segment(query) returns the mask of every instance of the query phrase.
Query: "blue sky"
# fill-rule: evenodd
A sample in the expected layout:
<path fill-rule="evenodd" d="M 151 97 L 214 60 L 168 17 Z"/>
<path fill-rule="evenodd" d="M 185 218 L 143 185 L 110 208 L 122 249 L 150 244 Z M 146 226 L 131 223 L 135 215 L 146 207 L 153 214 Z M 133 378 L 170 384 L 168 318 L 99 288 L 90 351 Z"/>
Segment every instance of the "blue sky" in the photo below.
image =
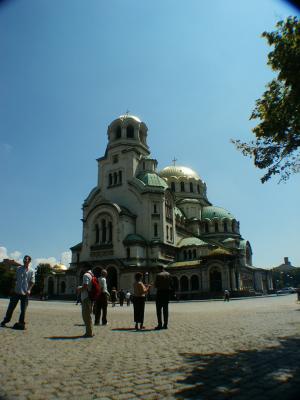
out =
<path fill-rule="evenodd" d="M 59 0 L 12 0 L 4 2 L 0 8 L 0 177 L 1 186 L 0 207 L 1 212 L 0 257 L 21 257 L 26 253 L 31 254 L 36 263 L 43 260 L 68 262 L 69 248 L 81 241 L 81 204 L 97 181 L 97 158 L 103 155 L 107 144 L 106 130 L 109 123 L 127 110 L 141 118 L 148 125 L 148 144 L 161 169 L 170 164 L 175 155 L 178 165 L 185 165 L 195 169 L 207 184 L 209 200 L 214 204 L 228 209 L 240 222 L 241 234 L 252 244 L 254 265 L 267 268 L 281 264 L 284 255 L 289 257 L 293 265 L 300 266 L 299 242 L 299 175 L 295 175 L 285 184 L 277 184 L 277 179 L 262 186 L 259 179 L 263 172 L 254 168 L 252 161 L 238 153 L 230 142 L 230 138 L 239 138 L 246 141 L 252 139 L 250 115 L 256 100 L 263 93 L 265 84 L 272 79 L 273 73 L 266 64 L 269 48 L 260 33 L 273 30 L 277 21 L 296 14 L 296 10 L 283 1 L 261 0 L 244 1 L 154 0 L 149 1 L 131 0 Z"/>

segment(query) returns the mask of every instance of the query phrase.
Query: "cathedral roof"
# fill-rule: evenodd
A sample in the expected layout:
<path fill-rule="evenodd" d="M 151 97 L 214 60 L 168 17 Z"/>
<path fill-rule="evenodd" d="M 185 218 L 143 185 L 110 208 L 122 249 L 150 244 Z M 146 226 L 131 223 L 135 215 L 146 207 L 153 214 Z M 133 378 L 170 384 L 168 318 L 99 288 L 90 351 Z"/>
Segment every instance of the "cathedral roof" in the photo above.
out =
<path fill-rule="evenodd" d="M 233 255 L 230 251 L 220 248 L 218 248 L 213 250 L 206 256 L 209 257 L 226 256 L 231 256 Z"/>
<path fill-rule="evenodd" d="M 231 219 L 235 219 L 235 217 L 229 212 L 225 209 L 220 207 L 212 206 L 207 206 L 202 208 L 202 219 L 211 219 L 209 220 L 216 218 L 221 219 L 226 218 Z"/>
<path fill-rule="evenodd" d="M 168 188 L 168 186 L 166 182 L 155 173 L 147 172 L 142 172 L 137 176 L 137 180 L 138 179 L 148 186 L 159 187 Z"/>
<path fill-rule="evenodd" d="M 163 178 L 167 178 L 165 179 L 171 178 L 180 179 L 180 178 L 201 180 L 199 179 L 201 179 L 197 173 L 195 171 L 188 167 L 182 166 L 167 166 L 159 172 L 159 175 Z"/>
<path fill-rule="evenodd" d="M 129 244 L 140 243 L 145 244 L 146 242 L 146 241 L 143 236 L 142 236 L 138 234 L 128 234 L 124 240 L 124 244 Z"/>
<path fill-rule="evenodd" d="M 201 263 L 201 260 L 186 260 L 184 261 L 179 261 L 171 263 L 167 265 L 167 269 L 172 268 L 186 268 L 186 269 L 194 267 L 194 268 L 198 268 Z"/>
<path fill-rule="evenodd" d="M 207 245 L 207 243 L 198 238 L 194 237 L 187 237 L 189 238 L 184 238 L 179 241 L 177 245 L 180 248 L 187 246 L 202 246 Z"/>
<path fill-rule="evenodd" d="M 174 208 L 175 216 L 184 217 L 185 219 L 185 216 L 182 210 L 179 208 L 175 206 Z"/>

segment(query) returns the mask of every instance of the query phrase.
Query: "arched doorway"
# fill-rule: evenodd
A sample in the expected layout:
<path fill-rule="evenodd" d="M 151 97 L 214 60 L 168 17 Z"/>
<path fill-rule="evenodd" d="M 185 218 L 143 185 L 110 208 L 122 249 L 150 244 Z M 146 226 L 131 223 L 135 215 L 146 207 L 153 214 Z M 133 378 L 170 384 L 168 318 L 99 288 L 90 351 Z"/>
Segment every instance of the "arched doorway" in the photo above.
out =
<path fill-rule="evenodd" d="M 191 278 L 191 290 L 194 291 L 198 291 L 199 289 L 199 277 L 197 275 L 193 275 Z"/>
<path fill-rule="evenodd" d="M 221 273 L 218 268 L 213 268 L 210 272 L 210 288 L 211 292 L 221 292 L 222 290 L 222 277 Z"/>
<path fill-rule="evenodd" d="M 178 291 L 179 289 L 179 282 L 177 277 L 173 276 L 172 279 L 172 286 L 174 291 Z"/>
<path fill-rule="evenodd" d="M 48 280 L 48 296 L 53 296 L 54 292 L 54 281 L 52 277 L 51 276 Z"/>
<path fill-rule="evenodd" d="M 189 289 L 188 278 L 186 276 L 182 276 L 180 279 L 180 287 L 182 292 L 188 291 Z"/>
<path fill-rule="evenodd" d="M 66 289 L 66 283 L 63 281 L 62 280 L 60 287 L 60 293 L 63 294 L 65 293 Z"/>
<path fill-rule="evenodd" d="M 112 288 L 113 287 L 118 288 L 118 280 L 117 271 L 115 267 L 108 267 L 107 270 L 108 274 L 107 279 L 107 283 L 108 291 L 110 292 Z"/>

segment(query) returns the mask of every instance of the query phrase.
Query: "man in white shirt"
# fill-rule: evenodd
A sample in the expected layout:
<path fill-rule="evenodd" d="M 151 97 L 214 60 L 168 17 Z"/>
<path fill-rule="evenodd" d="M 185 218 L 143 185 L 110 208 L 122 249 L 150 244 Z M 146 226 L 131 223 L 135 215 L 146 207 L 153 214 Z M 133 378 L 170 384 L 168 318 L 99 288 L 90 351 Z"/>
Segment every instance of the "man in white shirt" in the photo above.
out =
<path fill-rule="evenodd" d="M 25 315 L 28 304 L 28 298 L 30 294 L 35 281 L 34 272 L 29 267 L 31 261 L 31 257 L 25 254 L 23 261 L 25 264 L 17 268 L 16 275 L 16 282 L 14 292 L 10 299 L 10 301 L 5 317 L 1 323 L 1 327 L 5 327 L 7 323 L 11 320 L 13 313 L 20 299 L 20 306 L 21 310 L 19 318 L 19 322 L 14 325 L 15 329 L 25 330 Z"/>
<path fill-rule="evenodd" d="M 82 312 L 82 316 L 86 329 L 86 333 L 82 336 L 87 337 L 93 337 L 92 320 L 92 301 L 89 296 L 89 291 L 91 290 L 92 284 L 92 280 L 93 274 L 91 270 L 90 269 L 83 275 L 82 286 L 78 287 L 78 290 L 81 294 Z"/>
<path fill-rule="evenodd" d="M 95 306 L 95 325 L 99 325 L 100 324 L 101 312 L 102 310 L 102 325 L 107 325 L 107 315 L 108 299 L 109 293 L 107 289 L 107 281 L 106 283 L 107 271 L 104 269 L 102 269 L 100 278 L 98 278 L 100 286 L 101 286 L 101 292 L 99 297 L 96 301 Z"/>

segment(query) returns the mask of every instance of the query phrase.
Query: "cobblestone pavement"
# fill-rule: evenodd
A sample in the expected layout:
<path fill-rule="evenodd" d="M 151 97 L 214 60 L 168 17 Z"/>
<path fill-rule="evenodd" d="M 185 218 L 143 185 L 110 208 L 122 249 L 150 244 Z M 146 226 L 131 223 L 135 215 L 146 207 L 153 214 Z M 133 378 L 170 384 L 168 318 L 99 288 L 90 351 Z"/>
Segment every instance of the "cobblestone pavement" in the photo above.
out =
<path fill-rule="evenodd" d="M 9 328 L 17 319 L 19 310 L 15 311 L 14 318 L 7 328 L 0 328 L 0 399 L 84 399 L 127 399 L 237 399 L 300 399 L 300 305 L 296 300 L 296 295 L 281 296 L 235 300 L 226 303 L 218 301 L 175 303 L 170 304 L 170 325 L 168 330 L 153 331 L 156 321 L 154 303 L 146 303 L 145 324 L 148 329 L 136 333 L 133 329 L 133 307 L 109 307 L 109 325 L 95 327 L 95 337 L 90 339 L 78 337 L 84 333 L 81 318 L 81 308 L 73 303 L 31 301 L 28 310 L 28 330 L 18 331 Z M 4 315 L 8 301 L 0 298 L 0 317 Z"/>

